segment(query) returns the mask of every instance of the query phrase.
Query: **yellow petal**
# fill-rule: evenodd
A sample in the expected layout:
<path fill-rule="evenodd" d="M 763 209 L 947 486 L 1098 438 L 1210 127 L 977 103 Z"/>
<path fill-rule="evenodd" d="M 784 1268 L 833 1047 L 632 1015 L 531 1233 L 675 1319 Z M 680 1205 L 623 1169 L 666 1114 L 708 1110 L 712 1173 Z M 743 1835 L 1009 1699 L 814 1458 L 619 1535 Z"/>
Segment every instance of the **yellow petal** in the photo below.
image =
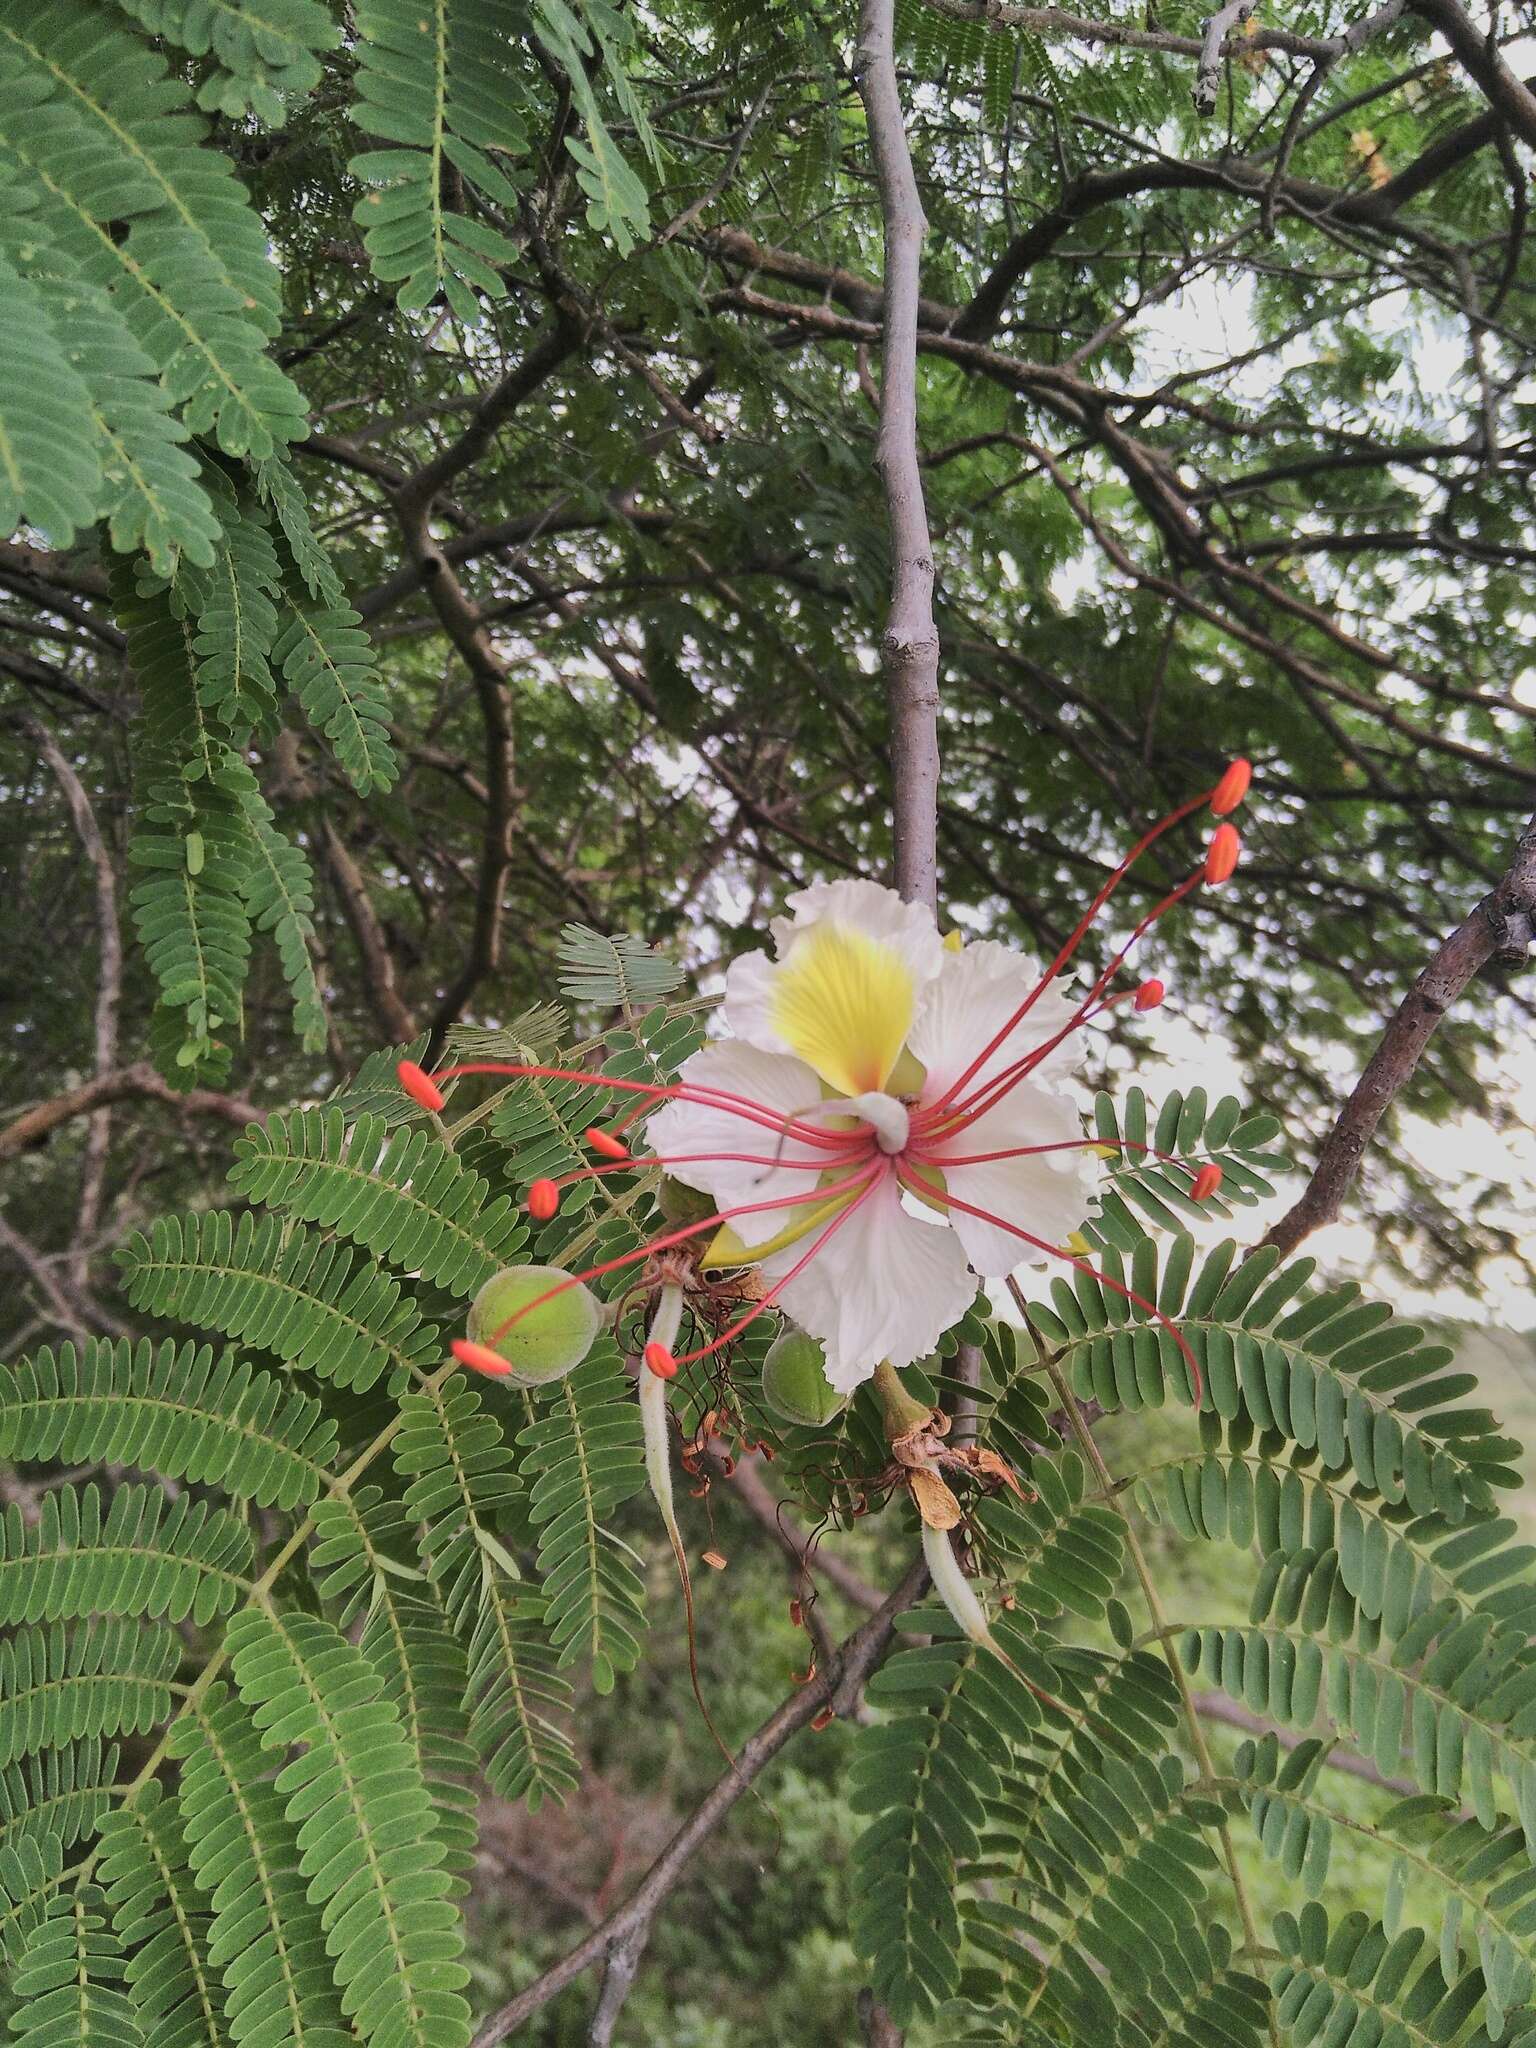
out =
<path fill-rule="evenodd" d="M 832 1087 L 847 1096 L 884 1090 L 911 1028 L 915 1010 L 915 985 L 911 972 L 895 949 L 856 930 L 827 924 L 809 932 L 774 976 L 770 1021 L 786 1045 Z"/>

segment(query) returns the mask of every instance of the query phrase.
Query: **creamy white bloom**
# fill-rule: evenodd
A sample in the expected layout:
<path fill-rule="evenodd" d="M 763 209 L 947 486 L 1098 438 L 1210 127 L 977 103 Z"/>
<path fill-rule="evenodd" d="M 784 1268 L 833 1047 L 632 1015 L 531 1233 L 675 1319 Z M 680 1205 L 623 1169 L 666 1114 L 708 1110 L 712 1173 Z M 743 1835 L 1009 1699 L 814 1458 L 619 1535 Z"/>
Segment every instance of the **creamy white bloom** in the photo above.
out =
<path fill-rule="evenodd" d="M 1054 983 L 1040 990 L 1038 965 L 997 943 L 946 944 L 928 911 L 873 883 L 847 880 L 800 890 L 771 928 L 775 951 L 750 955 L 730 968 L 723 1015 L 733 1037 L 707 1045 L 682 1067 L 682 1093 L 649 1118 L 647 1141 L 672 1176 L 711 1195 L 727 1222 L 706 1257 L 714 1265 L 757 1260 L 775 1302 L 824 1346 L 831 1383 L 847 1392 L 887 1360 L 899 1367 L 927 1354 L 974 1300 L 980 1278 L 1000 1276 L 1063 1239 L 1085 1216 L 1091 1192 L 1090 1158 L 1068 1084 L 1077 1064 L 1079 1006 Z"/>

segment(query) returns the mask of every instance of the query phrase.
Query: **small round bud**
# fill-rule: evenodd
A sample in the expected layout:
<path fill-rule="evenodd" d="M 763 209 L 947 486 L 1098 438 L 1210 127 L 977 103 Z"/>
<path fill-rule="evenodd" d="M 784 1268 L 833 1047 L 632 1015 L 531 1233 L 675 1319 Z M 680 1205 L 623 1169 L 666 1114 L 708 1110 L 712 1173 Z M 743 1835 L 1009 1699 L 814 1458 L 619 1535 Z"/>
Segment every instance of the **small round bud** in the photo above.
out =
<path fill-rule="evenodd" d="M 1219 818 L 1224 817 L 1238 806 L 1244 799 L 1251 783 L 1252 767 L 1248 760 L 1240 757 L 1229 764 L 1212 793 L 1210 807 L 1213 814 Z"/>
<path fill-rule="evenodd" d="M 1221 1167 L 1213 1163 L 1208 1163 L 1200 1168 L 1196 1175 L 1191 1191 L 1192 1198 L 1197 1201 L 1204 1201 L 1218 1189 L 1222 1183 L 1223 1175 Z"/>
<path fill-rule="evenodd" d="M 404 1091 L 422 1107 L 433 1112 L 439 1112 L 445 1107 L 446 1099 L 439 1088 L 416 1062 L 402 1059 L 396 1066 L 397 1077 Z"/>
<path fill-rule="evenodd" d="M 658 1379 L 669 1380 L 676 1376 L 678 1368 L 677 1360 L 669 1348 L 658 1341 L 652 1340 L 645 1345 L 642 1356 L 645 1365 Z"/>
<path fill-rule="evenodd" d="M 631 1157 L 627 1148 L 621 1141 L 599 1127 L 593 1126 L 585 1134 L 587 1144 L 600 1155 L 614 1161 L 626 1161 Z"/>
<path fill-rule="evenodd" d="M 528 1213 L 536 1220 L 541 1222 L 550 1220 L 557 1213 L 560 1199 L 559 1189 L 553 1179 L 541 1178 L 534 1181 L 529 1188 L 526 1203 Z"/>
<path fill-rule="evenodd" d="M 1149 1011 L 1161 1005 L 1165 996 L 1165 985 L 1160 979 L 1153 977 L 1143 982 L 1137 990 L 1134 1001 L 1134 1009 L 1139 1012 Z"/>
<path fill-rule="evenodd" d="M 832 1387 L 826 1375 L 824 1350 L 819 1342 L 798 1330 L 785 1329 L 766 1354 L 762 1376 L 762 1396 L 767 1405 L 781 1420 L 804 1427 L 819 1428 L 833 1420 L 846 1405 L 847 1397 Z"/>
<path fill-rule="evenodd" d="M 1236 868 L 1241 848 L 1240 838 L 1235 828 L 1224 822 L 1216 828 L 1209 843 L 1204 868 L 1204 879 L 1209 884 L 1218 884 L 1228 880 Z"/>
<path fill-rule="evenodd" d="M 557 1267 L 522 1266 L 505 1269 L 485 1283 L 469 1309 L 468 1340 L 479 1351 L 506 1361 L 507 1375 L 517 1387 L 534 1387 L 554 1382 L 569 1374 L 588 1354 L 602 1322 L 601 1304 L 583 1283 L 564 1285 L 572 1276 Z"/>

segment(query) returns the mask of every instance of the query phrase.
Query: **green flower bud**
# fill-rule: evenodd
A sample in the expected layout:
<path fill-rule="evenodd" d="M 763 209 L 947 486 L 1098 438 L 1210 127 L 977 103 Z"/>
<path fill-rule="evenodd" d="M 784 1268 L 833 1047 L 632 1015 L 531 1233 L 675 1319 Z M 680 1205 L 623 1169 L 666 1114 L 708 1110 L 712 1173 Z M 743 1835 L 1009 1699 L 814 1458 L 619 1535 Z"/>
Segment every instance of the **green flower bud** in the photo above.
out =
<path fill-rule="evenodd" d="M 507 1381 L 522 1388 L 550 1384 L 572 1372 L 588 1354 L 603 1320 L 601 1304 L 584 1284 L 570 1285 L 497 1336 L 493 1333 L 520 1309 L 571 1277 L 561 1268 L 522 1265 L 504 1270 L 485 1283 L 469 1310 L 467 1333 L 471 1341 L 489 1346 L 512 1365 Z"/>
<path fill-rule="evenodd" d="M 822 1344 L 798 1330 L 786 1329 L 775 1341 L 766 1355 L 762 1375 L 762 1399 L 781 1420 L 804 1427 L 819 1428 L 833 1420 L 845 1406 L 848 1397 L 835 1391 L 826 1376 Z"/>

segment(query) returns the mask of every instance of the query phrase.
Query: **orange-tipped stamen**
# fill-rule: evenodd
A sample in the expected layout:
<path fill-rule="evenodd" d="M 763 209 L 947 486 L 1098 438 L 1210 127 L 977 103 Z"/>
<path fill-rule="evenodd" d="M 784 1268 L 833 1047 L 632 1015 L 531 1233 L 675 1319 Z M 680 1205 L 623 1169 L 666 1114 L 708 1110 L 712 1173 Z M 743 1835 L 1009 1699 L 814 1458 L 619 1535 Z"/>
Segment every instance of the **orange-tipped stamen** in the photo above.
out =
<path fill-rule="evenodd" d="M 1106 988 L 1140 939 L 1157 922 L 1205 881 L 1204 869 L 1200 869 L 1171 891 L 1140 920 L 1117 953 L 1112 957 L 1066 1024 L 1007 1068 L 978 1086 L 971 1095 L 950 1106 L 958 1129 L 995 1106 L 1069 1036 L 1098 1014 Z M 913 1121 L 931 1133 L 936 1117 L 926 1109 Z"/>
<path fill-rule="evenodd" d="M 1241 850 L 1241 841 L 1235 828 L 1227 822 L 1216 827 L 1209 844 L 1202 877 L 1207 884 L 1216 885 L 1228 880 L 1236 868 Z"/>
<path fill-rule="evenodd" d="M 1212 792 L 1209 805 L 1214 816 L 1222 818 L 1238 807 L 1247 795 L 1252 780 L 1252 765 L 1247 759 L 1240 757 L 1231 762 Z"/>
<path fill-rule="evenodd" d="M 1136 991 L 1134 1002 L 1134 1009 L 1139 1012 L 1149 1011 L 1161 1005 L 1165 997 L 1165 985 L 1159 978 L 1151 977 L 1144 981 Z"/>
<path fill-rule="evenodd" d="M 585 1132 L 585 1141 L 595 1151 L 609 1160 L 628 1163 L 631 1156 L 627 1148 L 617 1139 L 599 1127 L 593 1126 Z"/>
<path fill-rule="evenodd" d="M 1023 1002 L 979 1054 L 932 1106 L 936 1110 L 944 1108 L 973 1078 L 1029 1012 L 1061 969 L 1068 964 L 1101 910 L 1135 862 L 1155 841 L 1203 806 L 1208 798 L 1202 794 L 1176 809 L 1142 836 L 1107 878 L 1079 922 Z"/>
<path fill-rule="evenodd" d="M 668 1346 L 656 1341 L 646 1343 L 642 1354 L 644 1363 L 651 1373 L 660 1379 L 669 1380 L 675 1377 L 678 1370 L 678 1360 Z"/>
<path fill-rule="evenodd" d="M 492 1377 L 506 1376 L 512 1369 L 511 1363 L 489 1346 L 466 1339 L 453 1339 L 450 1348 L 455 1358 L 465 1367 Z"/>
<path fill-rule="evenodd" d="M 541 1178 L 534 1181 L 529 1188 L 526 1203 L 528 1212 L 536 1221 L 545 1222 L 554 1217 L 558 1210 L 560 1201 L 560 1190 L 556 1182 L 549 1178 Z"/>
<path fill-rule="evenodd" d="M 757 1318 L 774 1304 L 784 1288 L 808 1266 L 830 1240 L 875 1192 L 885 1175 L 881 1173 L 837 1215 L 794 1266 L 768 1287 L 743 1316 L 717 1335 L 707 1344 L 679 1357 L 678 1364 L 691 1364 L 713 1355 L 745 1331 Z"/>
<path fill-rule="evenodd" d="M 541 1065 L 493 1061 L 459 1063 L 440 1072 L 436 1079 L 445 1082 L 470 1074 L 569 1081 L 582 1086 L 648 1098 L 650 1108 L 677 1099 L 736 1114 L 778 1134 L 792 1135 L 801 1144 L 836 1147 L 839 1136 L 771 1110 L 749 1097 L 705 1085 L 678 1083 L 668 1085 L 641 1082 L 613 1076 Z"/>
<path fill-rule="evenodd" d="M 1223 1180 L 1223 1170 L 1218 1164 L 1208 1163 L 1201 1167 L 1196 1175 L 1190 1192 L 1193 1199 L 1198 1202 L 1203 1202 L 1216 1192 Z"/>
<path fill-rule="evenodd" d="M 642 1261 L 704 1233 L 717 1231 L 722 1224 L 740 1216 L 823 1202 L 865 1186 L 878 1162 L 871 1161 L 869 1166 L 844 1181 L 754 1203 L 735 1205 L 715 1215 L 662 1234 L 632 1250 L 568 1276 L 523 1305 L 491 1334 L 496 1343 L 523 1318 L 567 1290 Z M 862 1197 L 857 1197 L 839 1215 L 846 1216 Z"/>
<path fill-rule="evenodd" d="M 1143 1310 L 1169 1331 L 1185 1360 L 1191 1374 L 1196 1410 L 1203 1406 L 1203 1378 L 1197 1358 L 1181 1330 L 1153 1302 L 1069 1250 L 1055 1246 L 999 1216 L 960 1199 L 951 1192 L 908 1172 L 899 1174 L 902 1183 L 923 1198 L 973 1216 L 1007 1232 L 1033 1248 L 1064 1261 Z"/>
<path fill-rule="evenodd" d="M 446 1105 L 446 1098 L 437 1085 L 415 1061 L 401 1060 L 396 1067 L 397 1077 L 404 1091 L 422 1107 L 434 1113 L 442 1111 Z"/>

